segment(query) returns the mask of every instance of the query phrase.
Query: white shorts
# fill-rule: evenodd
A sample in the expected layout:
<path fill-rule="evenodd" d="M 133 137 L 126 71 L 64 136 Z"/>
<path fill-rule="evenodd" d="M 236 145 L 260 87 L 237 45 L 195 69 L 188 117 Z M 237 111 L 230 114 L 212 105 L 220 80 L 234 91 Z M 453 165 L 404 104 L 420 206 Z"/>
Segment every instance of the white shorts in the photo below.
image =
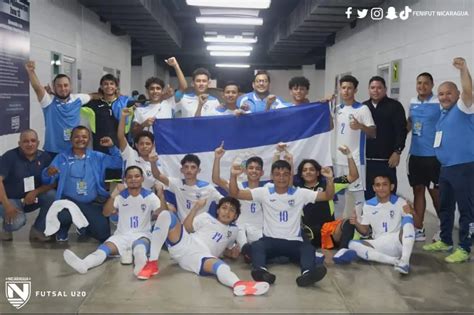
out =
<path fill-rule="evenodd" d="M 122 255 L 124 252 L 132 249 L 132 246 L 135 241 L 141 238 L 145 238 L 149 240 L 151 239 L 151 234 L 149 233 L 129 233 L 125 234 L 115 234 L 110 237 L 106 240 L 106 242 L 110 242 L 114 244 L 117 248 L 120 255 Z"/>
<path fill-rule="evenodd" d="M 237 239 L 237 243 L 241 249 L 246 243 L 252 243 L 262 238 L 263 234 L 263 228 L 264 227 L 255 225 L 249 224 L 243 224 L 238 226 L 239 229 Z"/>
<path fill-rule="evenodd" d="M 169 255 L 170 253 L 171 258 L 177 262 L 181 268 L 188 271 L 193 272 L 198 275 L 202 274 L 201 273 L 201 269 L 204 258 L 216 258 L 209 251 L 206 247 L 197 241 L 182 227 L 182 234 L 181 238 L 178 243 L 172 246 L 168 245 Z"/>
<path fill-rule="evenodd" d="M 366 166 L 364 165 L 358 165 L 356 162 L 357 169 L 359 174 L 359 178 L 348 186 L 348 190 L 351 191 L 363 191 L 365 190 L 366 178 Z M 335 173 L 335 177 L 343 176 L 349 174 L 349 168 L 347 165 L 335 164 L 334 167 Z"/>
<path fill-rule="evenodd" d="M 401 257 L 402 251 L 402 245 L 399 238 L 399 232 L 395 232 L 391 233 L 387 233 L 380 236 L 374 240 L 364 240 L 374 247 L 375 250 L 377 251 L 393 257 Z"/>

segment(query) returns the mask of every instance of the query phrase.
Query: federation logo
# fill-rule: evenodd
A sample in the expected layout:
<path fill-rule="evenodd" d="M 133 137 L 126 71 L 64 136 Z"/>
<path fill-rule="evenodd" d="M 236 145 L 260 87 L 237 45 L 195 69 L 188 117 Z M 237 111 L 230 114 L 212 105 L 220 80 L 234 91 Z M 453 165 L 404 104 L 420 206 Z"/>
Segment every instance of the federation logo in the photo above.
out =
<path fill-rule="evenodd" d="M 145 204 L 141 204 L 141 210 L 144 212 L 146 209 L 146 205 Z"/>
<path fill-rule="evenodd" d="M 294 206 L 295 202 L 295 200 L 293 199 L 289 200 L 288 201 L 289 206 Z"/>
<path fill-rule="evenodd" d="M 202 194 L 198 192 L 197 194 L 196 192 L 196 199 L 200 199 L 202 196 Z"/>
<path fill-rule="evenodd" d="M 10 304 L 18 310 L 24 306 L 29 300 L 31 295 L 31 278 L 27 277 L 12 277 L 10 278 L 6 278 L 5 285 L 5 294 L 7 299 Z"/>
<path fill-rule="evenodd" d="M 390 217 L 393 218 L 394 216 L 394 210 L 390 210 Z"/>

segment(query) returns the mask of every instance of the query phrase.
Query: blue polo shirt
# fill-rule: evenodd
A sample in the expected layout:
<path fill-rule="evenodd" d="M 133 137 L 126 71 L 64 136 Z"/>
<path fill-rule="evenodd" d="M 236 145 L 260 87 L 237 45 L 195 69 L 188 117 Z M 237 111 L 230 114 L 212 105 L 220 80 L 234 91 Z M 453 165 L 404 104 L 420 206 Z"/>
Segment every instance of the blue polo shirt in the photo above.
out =
<path fill-rule="evenodd" d="M 409 116 L 412 122 L 412 139 L 410 149 L 410 155 L 419 156 L 427 157 L 436 155 L 433 146 L 435 138 L 436 129 L 436 125 L 441 115 L 441 108 L 438 98 L 431 95 L 428 99 L 421 101 L 416 97 L 411 99 L 410 103 Z"/>
<path fill-rule="evenodd" d="M 63 196 L 78 202 L 89 203 L 95 200 L 98 194 L 97 189 L 96 177 L 94 176 L 93 169 L 91 166 L 92 161 L 86 157 L 81 159 L 76 157 L 71 157 L 68 159 L 69 167 L 68 177 L 64 183 Z"/>
<path fill-rule="evenodd" d="M 443 109 L 441 112 L 441 116 L 436 126 L 436 131 L 442 131 L 442 136 L 440 146 L 435 149 L 436 156 L 440 163 L 444 167 L 467 163 L 474 162 L 474 106 L 468 108 L 463 104 L 460 98 L 457 103 L 448 110 Z"/>
<path fill-rule="evenodd" d="M 261 99 L 257 96 L 255 92 L 252 92 L 245 94 L 238 98 L 237 103 L 237 107 L 241 107 L 244 103 L 248 103 L 250 107 L 249 111 L 253 113 L 266 111 L 265 110 L 267 97 L 263 99 Z M 286 107 L 288 107 L 284 105 L 286 104 L 281 98 L 277 96 L 275 102 L 272 104 L 271 109 Z"/>
<path fill-rule="evenodd" d="M 27 194 L 24 190 L 24 179 L 34 175 L 35 189 L 42 185 L 41 177 L 41 173 L 44 168 L 48 167 L 52 160 L 49 154 L 40 150 L 37 151 L 36 156 L 32 161 L 28 160 L 20 149 L 19 147 L 8 151 L 1 157 L 0 164 L 0 174 L 3 178 L 3 182 L 8 199 L 22 199 Z"/>

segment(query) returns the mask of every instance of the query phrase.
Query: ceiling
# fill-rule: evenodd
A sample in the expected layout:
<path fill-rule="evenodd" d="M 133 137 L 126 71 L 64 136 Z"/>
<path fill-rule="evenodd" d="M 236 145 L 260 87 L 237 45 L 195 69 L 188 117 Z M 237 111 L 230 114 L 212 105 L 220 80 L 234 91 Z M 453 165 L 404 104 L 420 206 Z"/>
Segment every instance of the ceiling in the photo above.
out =
<path fill-rule="evenodd" d="M 193 69 L 201 66 L 206 67 L 213 73 L 218 72 L 225 77 L 225 71 L 215 68 L 214 64 L 222 62 L 243 62 L 251 65 L 251 68 L 280 69 L 298 68 L 302 65 L 315 65 L 315 69 L 324 69 L 326 48 L 334 43 L 335 33 L 347 25 L 356 23 L 355 17 L 347 19 L 345 13 L 347 7 L 352 6 L 354 11 L 358 8 L 367 8 L 379 6 L 384 0 L 362 0 L 358 1 L 342 0 L 273 0 L 270 7 L 259 11 L 257 15 L 263 19 L 263 26 L 233 26 L 196 24 L 195 18 L 201 14 L 200 9 L 210 9 L 187 5 L 185 0 L 78 0 L 81 4 L 95 12 L 103 21 L 111 22 L 113 35 L 129 35 L 132 40 L 132 64 L 137 65 L 141 64 L 141 57 L 147 55 L 155 55 L 159 60 L 176 55 L 185 74 L 189 76 Z M 252 31 L 258 38 L 250 57 L 210 57 L 202 37 L 206 31 L 217 31 L 221 34 L 234 35 Z"/>

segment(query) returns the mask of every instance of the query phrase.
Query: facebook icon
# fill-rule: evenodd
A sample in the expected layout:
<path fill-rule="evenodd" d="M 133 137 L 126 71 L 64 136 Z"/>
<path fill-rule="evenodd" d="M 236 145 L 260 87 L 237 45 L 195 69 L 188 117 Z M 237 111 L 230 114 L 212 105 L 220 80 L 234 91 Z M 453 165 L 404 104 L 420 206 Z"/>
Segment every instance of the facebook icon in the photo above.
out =
<path fill-rule="evenodd" d="M 345 13 L 348 20 L 351 16 L 352 12 L 352 7 L 348 7 L 346 11 L 345 12 Z"/>

